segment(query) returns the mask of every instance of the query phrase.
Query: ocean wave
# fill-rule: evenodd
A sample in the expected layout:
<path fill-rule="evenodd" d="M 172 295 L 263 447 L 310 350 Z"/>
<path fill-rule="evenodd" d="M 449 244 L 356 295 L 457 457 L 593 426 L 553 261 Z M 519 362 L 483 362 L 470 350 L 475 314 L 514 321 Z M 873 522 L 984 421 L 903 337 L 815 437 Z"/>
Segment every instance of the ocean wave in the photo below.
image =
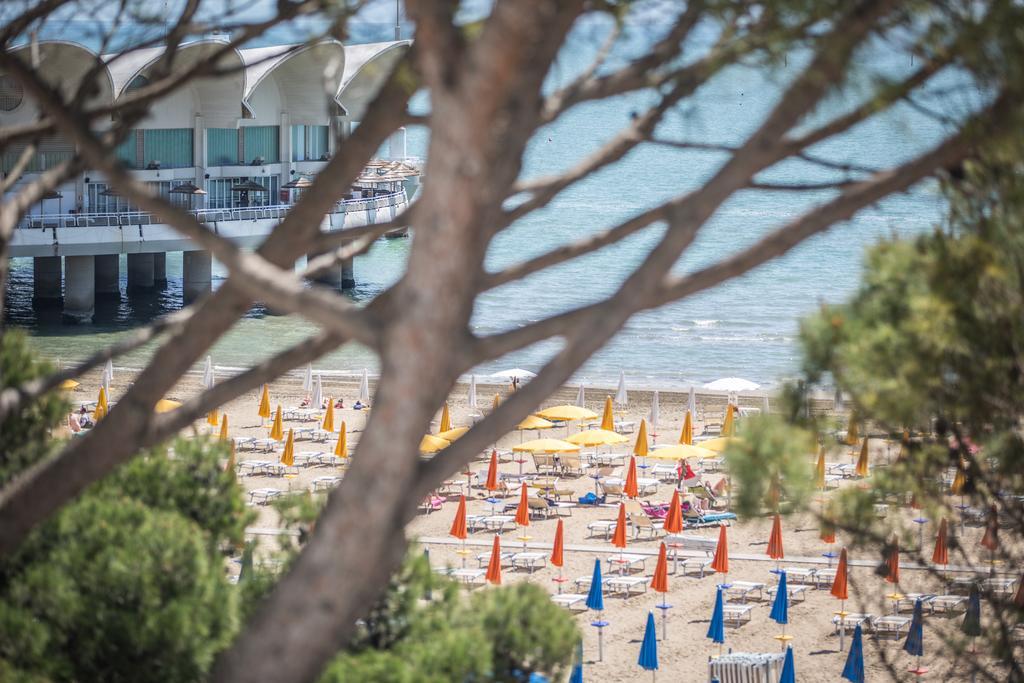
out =
<path fill-rule="evenodd" d="M 722 321 L 714 319 L 699 319 L 691 321 L 696 327 L 701 328 L 706 328 L 715 327 L 719 325 Z"/>

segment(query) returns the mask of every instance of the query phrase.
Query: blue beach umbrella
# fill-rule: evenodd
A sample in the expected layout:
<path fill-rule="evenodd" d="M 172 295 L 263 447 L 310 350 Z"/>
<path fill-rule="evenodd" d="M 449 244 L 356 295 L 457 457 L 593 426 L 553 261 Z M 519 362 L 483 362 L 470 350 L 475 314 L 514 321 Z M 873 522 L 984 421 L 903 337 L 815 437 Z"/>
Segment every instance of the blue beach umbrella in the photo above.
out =
<path fill-rule="evenodd" d="M 779 683 L 796 683 L 795 664 L 793 652 L 791 647 L 787 648 L 782 671 L 780 676 Z"/>
<path fill-rule="evenodd" d="M 593 575 L 586 603 L 588 609 L 599 611 L 603 611 L 604 607 L 603 602 L 603 588 L 600 561 L 598 558 L 595 562 Z"/>
<path fill-rule="evenodd" d="M 770 614 L 770 618 L 783 626 L 788 623 L 788 593 L 786 571 L 781 571 L 776 594 Z"/>
<path fill-rule="evenodd" d="M 722 588 L 718 586 L 714 609 L 708 631 L 706 637 L 717 643 L 721 646 L 724 642 L 725 638 L 724 607 Z"/>
<path fill-rule="evenodd" d="M 583 662 L 582 641 L 577 643 L 574 665 L 570 676 L 569 683 L 584 683 L 583 674 Z"/>
<path fill-rule="evenodd" d="M 863 654 L 862 631 L 861 626 L 858 624 L 855 629 L 851 646 L 845 666 L 842 673 L 842 678 L 853 683 L 864 683 L 865 678 Z"/>
<path fill-rule="evenodd" d="M 649 612 L 648 618 L 640 651 L 638 661 L 638 665 L 644 669 L 654 672 L 658 669 L 657 646 L 656 628 L 653 613 Z"/>
<path fill-rule="evenodd" d="M 909 629 L 903 648 L 909 654 L 919 657 L 923 656 L 923 618 L 922 603 L 919 598 L 915 603 L 912 620 Z"/>
<path fill-rule="evenodd" d="M 971 586 L 967 610 L 960 630 L 965 634 L 974 638 L 981 635 L 981 608 L 980 595 L 977 584 Z"/>

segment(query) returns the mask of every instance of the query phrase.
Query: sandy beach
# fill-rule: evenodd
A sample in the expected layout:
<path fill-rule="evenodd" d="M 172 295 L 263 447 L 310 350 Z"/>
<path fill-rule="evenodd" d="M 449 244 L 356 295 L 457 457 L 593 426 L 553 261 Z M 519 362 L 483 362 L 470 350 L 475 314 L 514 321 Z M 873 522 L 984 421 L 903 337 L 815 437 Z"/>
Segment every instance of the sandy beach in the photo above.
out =
<path fill-rule="evenodd" d="M 674 572 L 670 559 L 666 639 L 659 641 L 659 676 L 684 681 L 707 681 L 708 659 L 720 651 L 706 636 L 718 583 L 737 581 L 776 584 L 775 563 L 765 555 L 772 519 L 767 513 L 752 519 L 733 521 L 727 529 L 731 568 L 728 575 Z M 606 561 L 619 553 L 602 534 L 589 535 L 587 524 L 616 517 L 618 499 L 601 506 L 575 506 L 561 511 L 563 516 L 532 520 L 528 529 L 510 527 L 500 536 L 503 551 L 531 550 L 543 554 L 545 566 L 530 571 L 503 566 L 503 582 L 530 581 L 553 593 L 578 593 L 574 580 L 591 575 L 595 558 L 601 559 L 604 574 L 619 572 Z M 629 597 L 605 592 L 603 661 L 598 662 L 598 632 L 591 624 L 597 616 L 580 605 L 576 618 L 584 639 L 585 680 L 600 681 L 650 680 L 636 663 L 648 611 L 653 611 L 662 637 L 661 595 L 648 588 L 661 540 L 630 537 L 626 552 L 645 556 L 626 574 L 644 578 Z M 827 589 L 810 586 L 792 603 L 785 632 L 792 637 L 799 681 L 837 681 L 846 659 L 831 621 L 840 604 Z M 438 509 L 420 514 L 408 527 L 408 537 L 428 550 L 434 566 L 478 567 L 477 554 L 489 555 L 495 533 L 488 531 L 471 532 L 463 554 L 460 543 L 448 535 L 460 494 L 466 493 L 466 476 L 448 483 Z M 845 610 L 883 615 L 894 613 L 893 587 L 876 572 L 880 556 L 876 548 L 851 549 L 850 597 Z M 821 570 L 835 564 L 822 553 L 839 552 L 844 540 L 840 534 L 834 547 L 822 543 L 814 515 L 798 514 L 783 517 L 784 567 Z M 770 601 L 754 592 L 746 602 L 752 606 L 747 623 L 726 629 L 725 652 L 779 653 L 781 627 L 769 618 Z M 962 610 L 951 616 L 927 614 L 923 664 L 931 669 L 927 678 L 961 680 L 966 676 L 942 639 L 959 628 Z M 317 477 L 343 476 L 344 463 L 304 466 L 283 477 L 241 475 L 240 482 L 247 491 L 270 488 L 285 492 L 311 490 Z M 867 680 L 879 680 L 888 660 L 902 680 L 913 678 L 906 670 L 917 663 L 901 649 L 903 640 L 864 635 Z M 324 395 L 345 399 L 346 409 L 335 411 L 335 426 L 346 421 L 350 450 L 354 450 L 369 413 L 350 409 L 358 393 L 358 378 L 324 377 Z M 231 436 L 267 437 L 268 430 L 257 415 L 259 395 L 255 391 L 226 405 Z M 467 496 L 469 515 L 489 515 L 517 502 L 519 484 L 507 499 L 489 502 L 483 485 L 489 453 L 483 453 L 471 466 L 473 485 Z M 660 418 L 654 444 L 677 444 L 687 400 L 686 393 L 660 392 Z M 905 555 L 898 593 L 949 593 L 940 579 L 912 566 L 912 546 Z M 254 505 L 258 518 L 250 529 L 266 551 L 276 545 L 277 514 L 271 505 Z M 298 372 L 270 385 L 271 405 L 297 406 L 304 394 Z M 567 503 L 595 489 L 595 480 L 586 475 L 560 477 L 557 485 Z M 651 392 L 630 390 L 628 407 L 616 417 L 637 422 L 649 415 Z M 508 450 L 522 440 L 544 436 L 560 438 L 581 428 L 574 424 L 543 432 L 511 433 L 495 444 L 499 450 Z M 547 563 L 558 518 L 564 522 L 566 552 L 561 584 L 558 569 Z M 450 403 L 453 425 L 472 424 L 464 385 L 454 389 Z M 726 395 L 698 395 L 698 416 L 718 421 L 725 409 Z M 69 396 L 73 402 L 94 400 L 99 383 L 99 372 L 82 377 L 82 385 Z M 499 466 L 503 474 L 536 474 L 531 457 L 504 459 Z M 896 447 L 879 439 L 872 441 L 871 462 L 880 467 L 896 454 Z M 969 525 L 962 531 L 955 522 L 951 524 L 965 548 L 977 548 L 983 528 Z M 600 413 L 606 396 L 614 394 L 614 388 L 587 388 L 587 408 Z M 199 376 L 192 373 L 167 398 L 184 399 L 200 390 Z M 917 529 L 910 521 L 921 511 L 889 506 L 888 521 Z M 828 463 L 853 463 L 856 453 L 849 447 L 834 443 L 828 453 Z M 326 442 L 296 441 L 296 454 L 334 451 L 334 438 Z M 496 392 L 507 393 L 508 387 L 479 384 L 477 401 L 486 412 Z M 674 483 L 664 480 L 641 500 L 668 503 Z M 566 387 L 537 408 L 575 402 L 577 387 Z M 115 401 L 131 379 L 130 372 L 116 371 L 111 394 Z M 929 519 L 923 530 L 925 553 L 930 557 L 937 524 Z M 688 535 L 717 539 L 720 530 L 714 526 L 683 531 Z M 237 460 L 275 460 L 273 453 L 239 451 Z M 705 481 L 714 486 L 725 474 L 696 470 Z M 741 398 L 741 406 L 761 409 L 762 397 Z M 631 452 L 635 432 L 628 442 L 612 449 L 618 454 Z M 900 614 L 909 618 L 913 603 L 900 602 Z M 202 435 L 212 429 L 199 420 L 194 430 Z M 830 401 L 814 405 L 815 410 L 832 410 Z M 286 422 L 285 427 L 312 426 L 316 423 Z M 858 479 L 840 481 L 840 486 L 857 485 Z M 227 563 L 226 571 L 237 572 L 237 563 Z M 467 590 L 491 590 L 483 583 Z"/>

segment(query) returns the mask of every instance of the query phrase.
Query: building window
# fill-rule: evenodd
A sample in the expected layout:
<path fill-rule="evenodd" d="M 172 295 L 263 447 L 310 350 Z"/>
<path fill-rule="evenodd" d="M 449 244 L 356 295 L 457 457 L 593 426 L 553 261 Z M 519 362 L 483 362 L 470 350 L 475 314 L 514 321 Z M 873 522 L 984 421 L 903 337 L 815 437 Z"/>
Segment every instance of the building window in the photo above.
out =
<path fill-rule="evenodd" d="M 23 100 L 24 94 L 22 85 L 12 77 L 8 75 L 0 75 L 0 110 L 7 111 L 12 111 L 18 108 L 21 104 Z"/>
<path fill-rule="evenodd" d="M 206 203 L 208 208 L 219 209 L 235 208 L 246 206 L 268 206 L 280 204 L 279 196 L 280 184 L 278 175 L 262 175 L 253 177 L 216 178 L 208 180 L 206 187 L 208 194 Z M 231 188 L 250 181 L 257 183 L 267 188 L 268 192 L 249 192 L 247 197 L 244 193 L 232 192 Z"/>
<path fill-rule="evenodd" d="M 329 154 L 329 126 L 297 125 L 292 127 L 291 135 L 292 141 L 292 161 L 311 161 L 326 160 Z"/>
<path fill-rule="evenodd" d="M 160 168 L 185 168 L 194 166 L 193 155 L 193 130 L 188 127 L 178 129 L 151 129 L 143 130 L 143 163 L 142 168 L 149 168 L 158 164 Z"/>
<path fill-rule="evenodd" d="M 239 136 L 237 129 L 209 128 L 207 132 L 207 166 L 239 165 L 240 161 Z"/>
<path fill-rule="evenodd" d="M 256 165 L 261 164 L 278 163 L 280 159 L 279 146 L 279 126 L 248 126 L 241 129 L 243 134 L 242 157 L 243 163 Z"/>

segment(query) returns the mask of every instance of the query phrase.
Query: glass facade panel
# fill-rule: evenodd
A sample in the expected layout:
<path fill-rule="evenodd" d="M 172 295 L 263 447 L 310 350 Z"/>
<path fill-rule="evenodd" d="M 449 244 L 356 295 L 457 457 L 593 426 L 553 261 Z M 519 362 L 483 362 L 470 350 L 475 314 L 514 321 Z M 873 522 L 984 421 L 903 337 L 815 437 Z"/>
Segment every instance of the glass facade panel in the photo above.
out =
<path fill-rule="evenodd" d="M 249 206 L 265 206 L 281 204 L 279 197 L 280 180 L 277 175 L 263 175 L 254 177 L 243 177 L 211 179 L 207 181 L 207 207 L 219 209 Z M 248 195 L 238 192 L 232 192 L 230 188 L 250 181 L 255 182 L 267 188 L 270 192 L 249 192 Z"/>
<path fill-rule="evenodd" d="M 207 136 L 207 166 L 235 165 L 239 164 L 239 137 L 237 129 L 208 128 L 206 132 Z"/>
<path fill-rule="evenodd" d="M 182 168 L 194 166 L 193 130 L 189 127 L 180 129 L 153 129 L 143 130 L 143 152 L 144 168 L 155 162 L 160 162 L 160 168 Z"/>
<path fill-rule="evenodd" d="M 241 129 L 243 133 L 243 148 L 244 152 L 243 163 L 250 163 L 262 157 L 263 163 L 276 163 L 280 162 L 279 143 L 279 126 L 249 126 Z"/>
<path fill-rule="evenodd" d="M 292 161 L 325 160 L 329 154 L 329 126 L 296 125 L 291 128 L 292 150 Z"/>

